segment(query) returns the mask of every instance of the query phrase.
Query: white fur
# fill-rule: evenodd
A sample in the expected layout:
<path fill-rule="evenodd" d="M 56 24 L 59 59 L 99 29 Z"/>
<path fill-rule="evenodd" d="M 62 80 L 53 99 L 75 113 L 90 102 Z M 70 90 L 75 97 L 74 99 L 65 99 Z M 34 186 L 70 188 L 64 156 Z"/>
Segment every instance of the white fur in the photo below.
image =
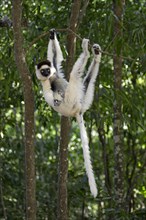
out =
<path fill-rule="evenodd" d="M 81 115 L 77 114 L 76 118 L 80 128 L 80 133 L 82 144 L 84 159 L 86 170 L 88 178 L 90 189 L 93 196 L 96 197 L 97 195 L 97 189 L 95 180 L 92 167 L 91 162 L 89 147 L 88 143 L 88 139 L 86 130 L 83 119 L 83 115 Z"/>
<path fill-rule="evenodd" d="M 56 61 L 57 67 L 56 65 L 57 71 L 58 76 L 63 78 L 64 76 L 63 71 L 62 73 L 62 68 L 61 64 L 64 59 L 63 56 L 59 43 L 59 40 L 58 42 L 57 38 L 55 33 L 55 38 L 54 40 L 50 40 L 48 44 L 47 57 L 48 60 L 52 63 L 53 63 L 53 58 L 55 50 L 57 52 L 56 55 Z"/>
<path fill-rule="evenodd" d="M 85 163 L 86 171 L 88 178 L 90 189 L 93 196 L 96 197 L 97 195 L 97 189 L 92 168 L 89 149 L 87 133 L 84 124 L 83 118 L 83 114 L 91 105 L 93 100 L 94 90 L 94 86 L 95 82 L 99 69 L 99 65 L 101 57 L 101 53 L 97 54 L 93 51 L 94 58 L 83 81 L 82 76 L 89 57 L 88 45 L 89 39 L 83 39 L 82 46 L 83 51 L 75 63 L 72 70 L 70 74 L 70 79 L 68 83 L 64 78 L 64 76 L 61 71 L 61 62 L 63 61 L 63 57 L 61 49 L 55 33 L 55 40 L 50 40 L 48 46 L 47 58 L 52 64 L 53 62 L 54 52 L 56 55 L 55 59 L 56 67 L 56 73 L 51 65 L 52 69 L 49 69 L 54 72 L 50 74 L 51 78 L 41 76 L 40 72 L 36 67 L 36 73 L 37 77 L 41 82 L 43 87 L 43 91 L 46 102 L 56 111 L 67 117 L 72 116 L 76 117 L 80 128 L 80 134 L 82 143 L 84 159 Z M 54 103 L 54 96 L 53 92 L 51 88 L 51 83 L 53 80 L 53 75 L 55 74 L 62 79 L 61 83 L 65 86 L 64 96 L 62 100 L 57 107 Z M 91 76 L 87 89 L 84 88 L 84 83 L 88 76 Z M 99 45 L 93 45 L 93 49 L 95 46 L 100 49 Z"/>
<path fill-rule="evenodd" d="M 84 77 L 84 81 L 85 81 L 89 74 L 92 72 L 92 77 L 89 84 L 88 88 L 86 92 L 86 96 L 85 94 L 84 99 L 82 107 L 82 111 L 83 113 L 89 109 L 93 101 L 94 94 L 94 90 L 95 84 L 94 86 L 99 70 L 99 66 L 101 58 L 101 53 L 98 54 L 100 55 L 94 55 L 94 58 L 90 66 L 85 78 Z M 96 46 L 98 46 L 100 50 L 101 50 L 100 46 L 96 44 Z"/>

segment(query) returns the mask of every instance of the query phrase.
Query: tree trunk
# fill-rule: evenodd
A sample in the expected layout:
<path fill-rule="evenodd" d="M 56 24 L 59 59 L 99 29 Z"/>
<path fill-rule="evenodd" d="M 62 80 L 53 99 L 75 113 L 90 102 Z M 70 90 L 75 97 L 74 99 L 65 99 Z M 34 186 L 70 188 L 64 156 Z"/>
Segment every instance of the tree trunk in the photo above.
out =
<path fill-rule="evenodd" d="M 58 178 L 59 176 L 58 183 L 58 209 L 57 213 L 58 217 L 58 220 L 67 220 L 68 218 L 68 214 L 67 209 L 68 211 L 67 202 L 67 184 L 68 164 L 68 144 L 69 140 L 70 124 L 69 118 L 62 116 L 61 119 L 61 133 L 60 144 L 59 165 L 59 173 Z M 71 31 L 71 33 L 69 30 L 67 37 L 67 46 L 68 56 L 66 62 L 66 76 L 69 80 L 69 74 L 72 68 L 74 62 L 75 46 L 75 41 L 76 37 L 74 33 L 76 33 L 79 20 L 81 5 L 81 0 L 74 0 L 72 5 L 71 12 L 69 27 Z M 87 1 L 85 1 L 86 5 L 83 6 L 82 14 L 83 16 L 83 11 L 85 14 L 85 10 L 87 6 Z"/>
<path fill-rule="evenodd" d="M 121 58 L 122 50 L 122 43 L 121 45 L 122 37 L 122 28 L 123 12 L 124 0 L 113 0 L 114 15 L 114 36 L 116 36 L 115 40 L 115 44 L 114 53 L 115 55 L 113 59 L 114 67 L 114 151 L 115 163 L 114 176 L 115 204 L 115 219 L 117 220 L 122 212 L 123 212 L 124 202 L 124 173 L 123 164 L 124 160 L 123 155 L 123 144 L 122 137 L 123 139 L 122 130 L 122 122 L 121 97 L 120 97 L 122 78 L 122 56 Z"/>
<path fill-rule="evenodd" d="M 58 211 L 57 216 L 58 214 L 58 220 L 66 220 L 68 219 L 68 215 L 67 196 L 67 184 L 68 166 L 68 147 L 69 139 L 70 123 L 69 118 L 62 116 L 61 118 L 61 122 L 60 141 L 60 145 L 59 160 L 59 164 L 58 183 Z"/>
<path fill-rule="evenodd" d="M 12 3 L 12 17 L 13 21 L 14 43 L 14 48 L 16 64 L 21 77 L 23 88 L 24 99 L 25 107 L 25 165 L 26 171 L 25 169 L 26 187 L 26 219 L 31 220 L 35 220 L 36 218 L 36 209 L 35 188 L 35 165 L 34 144 L 34 96 L 32 87 L 32 83 L 30 75 L 25 58 L 25 54 L 23 48 L 23 39 L 21 26 L 22 8 L 22 1 L 20 0 L 13 0 Z"/>
<path fill-rule="evenodd" d="M 99 137 L 99 139 L 102 145 L 102 149 L 103 165 L 104 169 L 105 181 L 105 187 L 106 187 L 109 194 L 110 196 L 111 194 L 111 183 L 110 179 L 109 164 L 108 159 L 107 148 L 106 139 L 104 127 L 102 123 L 103 122 L 101 122 L 98 129 Z"/>

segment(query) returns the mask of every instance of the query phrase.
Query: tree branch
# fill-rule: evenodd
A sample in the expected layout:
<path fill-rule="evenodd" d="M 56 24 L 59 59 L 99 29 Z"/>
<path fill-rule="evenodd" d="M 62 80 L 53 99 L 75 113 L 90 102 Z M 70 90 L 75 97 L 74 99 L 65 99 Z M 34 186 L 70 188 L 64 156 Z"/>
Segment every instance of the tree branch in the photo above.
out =
<path fill-rule="evenodd" d="M 45 32 L 36 37 L 29 45 L 27 49 L 28 52 L 30 48 L 36 43 L 37 43 L 37 41 L 50 34 L 49 33 L 48 31 L 46 32 Z M 83 39 L 79 34 L 75 33 L 72 29 L 68 28 L 63 28 L 61 29 L 56 29 L 56 31 L 61 32 L 69 32 L 75 35 L 76 37 L 77 38 L 81 40 L 82 41 Z M 101 50 L 101 52 L 104 56 L 105 55 L 113 57 L 116 57 L 117 55 L 118 54 L 111 53 L 106 50 Z M 128 57 L 121 55 L 119 57 L 126 60 L 127 58 L 127 60 L 136 61 L 137 58 L 136 56 L 136 59 L 130 58 L 132 57 Z M 89 43 L 89 47 L 93 48 L 92 47 L 92 43 Z"/>

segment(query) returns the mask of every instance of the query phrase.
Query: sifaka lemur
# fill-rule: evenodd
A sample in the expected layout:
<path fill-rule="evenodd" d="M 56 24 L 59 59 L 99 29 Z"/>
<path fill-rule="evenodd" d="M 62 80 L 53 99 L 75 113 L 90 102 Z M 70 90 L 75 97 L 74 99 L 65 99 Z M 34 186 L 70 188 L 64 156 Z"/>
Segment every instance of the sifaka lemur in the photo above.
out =
<path fill-rule="evenodd" d="M 90 65 L 86 75 L 84 78 L 82 78 L 88 59 L 90 55 L 88 49 L 89 43 L 89 39 L 83 39 L 82 44 L 82 50 L 83 50 L 81 54 L 75 63 L 71 71 L 69 81 L 66 80 L 62 71 L 62 67 L 63 55 L 59 43 L 55 29 L 51 29 L 50 34 L 50 39 L 48 45 L 47 56 L 47 60 L 43 61 L 36 65 L 36 76 L 41 82 L 43 90 L 44 97 L 46 101 L 54 110 L 58 112 L 62 115 L 69 117 L 76 117 L 80 130 L 80 134 L 81 138 L 84 157 L 86 171 L 88 178 L 90 189 L 93 196 L 96 197 L 97 195 L 97 189 L 91 163 L 89 147 L 87 134 L 86 129 L 84 124 L 83 115 L 85 111 L 89 109 L 93 101 L 95 82 L 98 74 L 101 57 L 101 49 L 98 44 L 94 44 L 92 48 L 93 55 L 93 59 Z"/>

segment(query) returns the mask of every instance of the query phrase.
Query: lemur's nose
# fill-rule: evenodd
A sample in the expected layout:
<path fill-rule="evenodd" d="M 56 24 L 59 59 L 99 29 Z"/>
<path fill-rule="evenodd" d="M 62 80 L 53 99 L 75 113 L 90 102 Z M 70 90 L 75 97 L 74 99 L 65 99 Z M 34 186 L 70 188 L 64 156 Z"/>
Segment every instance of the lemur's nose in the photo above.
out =
<path fill-rule="evenodd" d="M 41 72 L 42 76 L 46 77 L 49 76 L 50 72 L 50 70 L 48 69 L 45 69 L 41 70 Z"/>

